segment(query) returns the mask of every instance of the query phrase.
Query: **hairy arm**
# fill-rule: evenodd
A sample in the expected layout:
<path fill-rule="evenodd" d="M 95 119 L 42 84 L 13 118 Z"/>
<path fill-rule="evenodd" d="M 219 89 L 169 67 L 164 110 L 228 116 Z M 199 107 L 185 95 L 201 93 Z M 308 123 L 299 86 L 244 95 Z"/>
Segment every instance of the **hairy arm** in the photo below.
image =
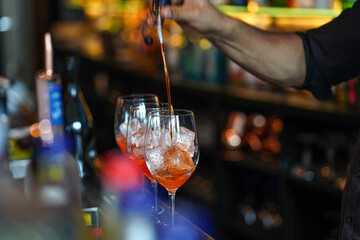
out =
<path fill-rule="evenodd" d="M 296 33 L 277 33 L 260 30 L 241 21 L 230 17 L 221 13 L 210 3 L 206 0 L 185 0 L 183 4 L 179 6 L 164 7 L 161 13 L 164 18 L 173 19 L 189 34 L 194 36 L 207 38 L 230 59 L 258 77 L 271 83 L 283 87 L 287 87 L 291 86 L 298 87 L 302 86 L 305 79 L 306 69 L 305 54 L 301 38 Z"/>

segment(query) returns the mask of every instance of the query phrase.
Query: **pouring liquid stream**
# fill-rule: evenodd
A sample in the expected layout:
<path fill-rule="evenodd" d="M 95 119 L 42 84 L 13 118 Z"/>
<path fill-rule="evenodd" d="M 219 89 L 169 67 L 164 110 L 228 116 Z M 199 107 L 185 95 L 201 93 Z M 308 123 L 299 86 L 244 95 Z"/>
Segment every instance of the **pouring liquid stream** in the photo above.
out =
<path fill-rule="evenodd" d="M 166 58 L 165 53 L 165 48 L 162 31 L 162 21 L 160 15 L 161 14 L 158 14 L 157 29 L 161 50 L 161 51 L 163 62 L 165 76 L 166 84 L 167 95 L 169 108 L 170 122 L 170 132 L 171 140 L 173 140 L 173 135 L 172 118 L 173 108 L 171 103 L 171 99 L 170 80 L 169 75 Z"/>

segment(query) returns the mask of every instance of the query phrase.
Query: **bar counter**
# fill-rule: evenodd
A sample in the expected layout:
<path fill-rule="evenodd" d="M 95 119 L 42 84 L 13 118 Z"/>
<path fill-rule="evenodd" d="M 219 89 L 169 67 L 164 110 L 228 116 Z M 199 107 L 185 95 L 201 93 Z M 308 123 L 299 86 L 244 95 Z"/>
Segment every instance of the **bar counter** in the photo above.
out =
<path fill-rule="evenodd" d="M 97 229 L 101 228 L 103 232 L 108 228 L 105 223 L 110 219 L 106 212 L 101 205 L 101 198 L 105 198 L 103 195 L 99 194 L 99 189 L 98 182 L 93 179 L 87 179 L 85 186 L 88 194 L 83 198 L 83 214 L 90 213 L 91 224 L 84 222 L 88 227 Z M 179 236 L 177 232 L 175 236 L 180 237 L 184 234 L 185 238 L 180 239 L 195 240 L 212 240 L 214 239 L 197 226 L 175 210 L 175 222 L 174 229 L 180 231 L 181 235 Z M 26 188 L 24 185 L 26 181 L 25 178 L 26 169 L 30 166 L 31 162 L 30 160 L 18 160 L 10 163 L 10 170 L 15 180 L 13 183 L 14 188 L 18 191 L 19 196 L 23 196 Z M 161 201 L 159 201 L 159 205 L 164 209 L 160 216 L 162 222 L 168 222 L 169 210 L 168 205 Z M 163 233 L 172 228 L 168 226 L 166 227 L 156 224 L 154 225 L 157 235 L 162 240 Z M 27 204 L 23 204 L 22 208 L 26 209 Z M 18 223 L 22 223 L 23 219 L 19 218 Z M 119 223 L 119 226 L 115 226 L 118 228 L 124 227 Z M 138 226 L 140 232 L 142 226 Z M 95 238 L 98 239 L 108 239 L 106 238 Z M 27 226 L 27 222 L 22 226 Z M 126 222 L 126 218 L 122 220 Z M 104 232 L 104 236 L 108 235 Z M 10 236 L 15 236 L 10 233 Z M 151 194 L 147 193 L 150 197 Z M 114 209 L 114 206 L 110 207 Z"/>

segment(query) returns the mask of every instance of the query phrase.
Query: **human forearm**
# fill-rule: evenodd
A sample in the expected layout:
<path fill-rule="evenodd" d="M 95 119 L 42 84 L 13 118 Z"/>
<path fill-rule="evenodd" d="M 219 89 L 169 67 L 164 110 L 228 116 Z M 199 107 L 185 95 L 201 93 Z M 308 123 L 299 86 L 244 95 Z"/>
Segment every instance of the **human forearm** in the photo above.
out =
<path fill-rule="evenodd" d="M 304 81 L 306 73 L 305 55 L 301 38 L 293 33 L 273 33 L 261 30 L 251 26 L 239 20 L 230 17 L 221 13 L 207 0 L 184 0 L 184 3 L 180 6 L 163 7 L 162 14 L 163 18 L 173 19 L 183 28 L 186 33 L 196 37 L 203 37 L 207 38 L 229 58 L 262 79 L 274 84 L 284 87 L 290 86 L 301 87 Z"/>
<path fill-rule="evenodd" d="M 217 32 L 211 33 L 205 36 L 229 58 L 260 78 L 274 84 L 284 87 L 292 86 L 299 87 L 303 84 L 306 72 L 305 56 L 303 46 L 300 37 L 292 33 L 274 33 L 260 30 L 249 25 L 241 21 L 226 16 L 221 23 L 223 27 Z"/>

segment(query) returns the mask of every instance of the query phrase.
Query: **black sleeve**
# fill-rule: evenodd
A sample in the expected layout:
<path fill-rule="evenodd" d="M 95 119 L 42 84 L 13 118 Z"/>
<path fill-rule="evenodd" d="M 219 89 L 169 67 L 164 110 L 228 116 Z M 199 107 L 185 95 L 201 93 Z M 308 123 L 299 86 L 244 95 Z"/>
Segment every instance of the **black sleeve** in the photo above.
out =
<path fill-rule="evenodd" d="M 305 82 L 302 88 L 307 89 L 319 100 L 325 100 L 332 97 L 331 87 L 355 77 L 360 73 L 360 0 L 357 0 L 352 8 L 344 10 L 337 18 L 319 28 L 310 30 L 304 33 L 297 33 L 301 38 L 303 42 L 306 58 L 306 67 L 307 69 Z"/>

